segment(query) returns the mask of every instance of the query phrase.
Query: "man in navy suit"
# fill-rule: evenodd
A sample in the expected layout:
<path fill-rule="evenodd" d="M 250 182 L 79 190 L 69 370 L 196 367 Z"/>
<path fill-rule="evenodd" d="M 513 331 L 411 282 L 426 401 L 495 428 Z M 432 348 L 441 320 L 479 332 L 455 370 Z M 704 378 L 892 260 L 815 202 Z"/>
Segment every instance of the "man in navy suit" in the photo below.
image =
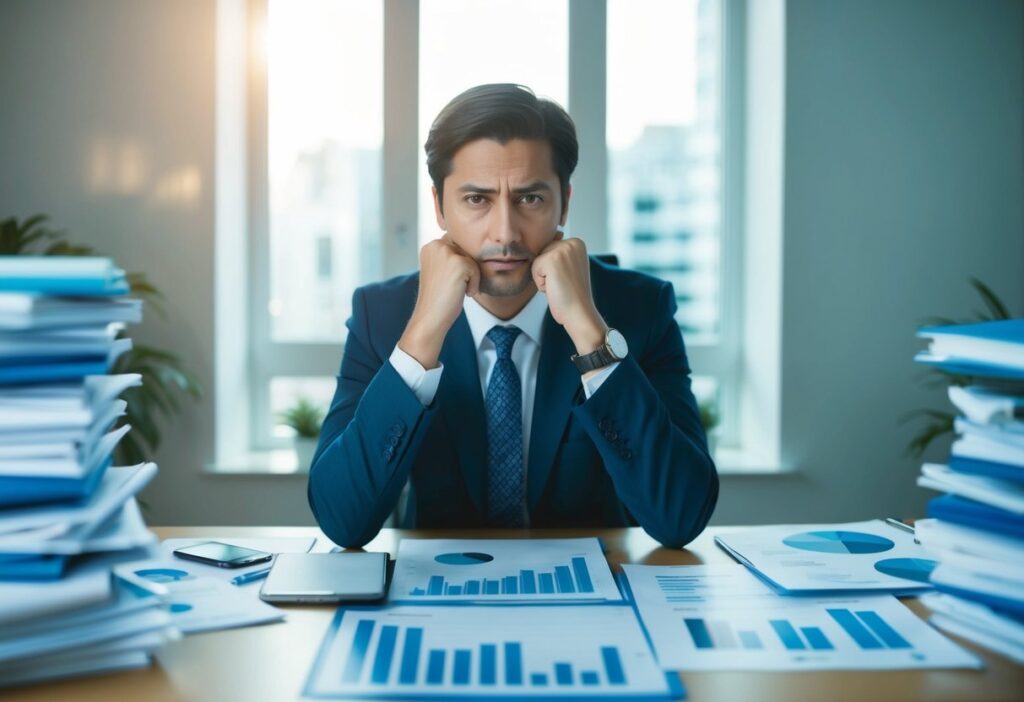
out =
<path fill-rule="evenodd" d="M 562 108 L 519 85 L 480 85 L 456 97 L 435 119 L 425 146 L 438 224 L 446 234 L 421 248 L 419 272 L 357 289 L 336 392 L 326 417 L 309 477 L 309 502 L 321 528 L 336 543 L 354 548 L 372 540 L 409 485 L 402 527 L 516 528 L 641 526 L 662 544 L 679 548 L 697 536 L 707 523 L 717 500 L 718 479 L 690 386 L 689 370 L 670 283 L 591 260 L 582 239 L 563 237 L 578 149 L 574 124 Z"/>

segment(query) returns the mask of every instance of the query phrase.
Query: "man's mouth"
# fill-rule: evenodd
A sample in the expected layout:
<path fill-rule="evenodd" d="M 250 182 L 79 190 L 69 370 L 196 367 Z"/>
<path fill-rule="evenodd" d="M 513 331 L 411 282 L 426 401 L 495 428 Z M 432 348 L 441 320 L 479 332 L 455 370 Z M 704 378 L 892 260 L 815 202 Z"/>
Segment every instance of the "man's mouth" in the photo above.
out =
<path fill-rule="evenodd" d="M 529 262 L 529 259 L 523 258 L 495 258 L 485 260 L 483 263 L 488 270 L 497 271 L 509 271 L 518 269 Z"/>

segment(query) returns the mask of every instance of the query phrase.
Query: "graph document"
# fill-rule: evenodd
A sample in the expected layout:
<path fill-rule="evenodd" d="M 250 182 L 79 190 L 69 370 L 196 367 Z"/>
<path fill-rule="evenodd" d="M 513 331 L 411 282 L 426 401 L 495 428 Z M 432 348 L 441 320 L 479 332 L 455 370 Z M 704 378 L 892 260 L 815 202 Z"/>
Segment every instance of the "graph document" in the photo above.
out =
<path fill-rule="evenodd" d="M 380 608 L 340 608 L 325 638 L 307 683 L 305 695 L 315 697 L 368 697 L 456 699 L 460 697 L 601 697 L 650 699 L 681 698 L 684 693 L 676 675 L 666 675 L 657 664 L 630 605 L 609 603 L 592 605 L 454 606 L 393 605 Z"/>
<path fill-rule="evenodd" d="M 843 597 L 799 597 L 778 595 L 740 565 L 726 564 L 710 566 L 622 566 L 662 668 L 687 671 L 748 670 L 788 671 L 846 669 L 979 668 L 980 662 L 945 638 L 889 594 Z"/>
<path fill-rule="evenodd" d="M 930 588 L 929 575 L 938 563 L 921 545 L 914 542 L 914 536 L 878 520 L 825 525 L 777 525 L 757 527 L 716 536 L 716 542 L 740 561 L 757 571 L 783 593 L 805 593 L 828 590 L 910 591 Z"/>
<path fill-rule="evenodd" d="M 403 601 L 426 602 L 491 601 L 541 602 L 622 600 L 597 538 L 575 539 L 489 540 L 443 539 L 403 539 L 400 543 L 389 599 L 393 602 Z"/>

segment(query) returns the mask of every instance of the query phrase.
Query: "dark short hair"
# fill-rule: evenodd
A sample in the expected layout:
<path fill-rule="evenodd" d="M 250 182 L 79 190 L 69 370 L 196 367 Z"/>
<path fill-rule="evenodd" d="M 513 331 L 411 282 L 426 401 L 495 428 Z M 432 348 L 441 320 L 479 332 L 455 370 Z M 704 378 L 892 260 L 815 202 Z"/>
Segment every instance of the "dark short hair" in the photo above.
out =
<path fill-rule="evenodd" d="M 443 181 L 451 172 L 454 155 L 463 146 L 478 139 L 491 139 L 503 145 L 514 139 L 544 139 L 550 144 L 554 169 L 560 181 L 563 213 L 565 209 L 570 178 L 578 163 L 578 144 L 574 122 L 566 111 L 553 101 L 537 97 L 530 88 L 518 84 L 506 83 L 481 85 L 469 89 L 458 95 L 445 106 L 434 120 L 425 143 L 428 171 L 438 194 L 439 203 L 443 206 Z"/>

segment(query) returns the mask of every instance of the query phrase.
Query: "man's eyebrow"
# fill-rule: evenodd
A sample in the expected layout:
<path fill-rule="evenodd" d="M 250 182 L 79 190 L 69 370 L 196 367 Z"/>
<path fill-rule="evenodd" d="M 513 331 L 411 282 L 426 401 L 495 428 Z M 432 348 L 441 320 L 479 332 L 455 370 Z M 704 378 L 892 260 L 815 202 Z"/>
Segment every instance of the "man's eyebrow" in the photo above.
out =
<path fill-rule="evenodd" d="M 552 191 L 551 185 L 544 180 L 538 180 L 513 189 L 513 194 L 522 194 L 543 191 L 548 192 Z M 467 193 L 492 194 L 498 193 L 497 189 L 475 185 L 470 182 L 459 187 L 457 191 Z"/>

